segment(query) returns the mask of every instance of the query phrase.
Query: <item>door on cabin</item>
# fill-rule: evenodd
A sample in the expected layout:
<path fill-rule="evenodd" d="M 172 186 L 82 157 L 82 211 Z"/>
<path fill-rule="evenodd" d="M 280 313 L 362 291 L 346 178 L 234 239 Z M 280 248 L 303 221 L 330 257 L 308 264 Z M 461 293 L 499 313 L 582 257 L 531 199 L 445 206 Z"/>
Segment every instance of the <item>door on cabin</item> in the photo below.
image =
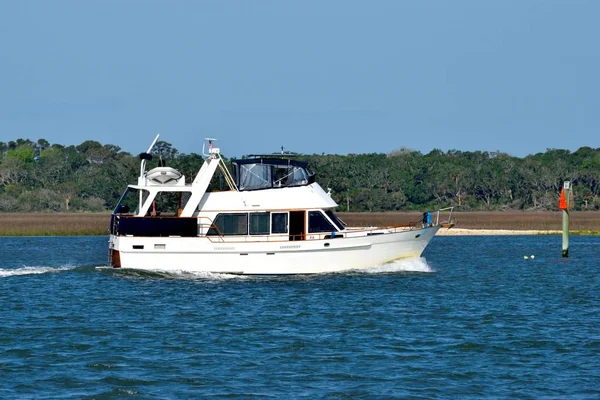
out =
<path fill-rule="evenodd" d="M 289 216 L 290 214 L 289 229 L 289 241 L 305 240 L 305 211 L 290 211 Z"/>

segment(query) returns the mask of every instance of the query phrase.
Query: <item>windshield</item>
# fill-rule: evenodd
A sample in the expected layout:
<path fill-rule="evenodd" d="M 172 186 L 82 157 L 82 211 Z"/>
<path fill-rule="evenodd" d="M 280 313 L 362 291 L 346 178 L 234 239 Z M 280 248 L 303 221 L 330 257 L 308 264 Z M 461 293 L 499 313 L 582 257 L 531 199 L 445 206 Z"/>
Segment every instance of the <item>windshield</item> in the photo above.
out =
<path fill-rule="evenodd" d="M 345 229 L 346 225 L 344 221 L 343 221 L 336 215 L 330 210 L 331 211 L 326 211 L 326 215 L 332 220 L 337 227 L 341 230 Z"/>
<path fill-rule="evenodd" d="M 309 179 L 309 175 L 305 168 L 298 166 L 282 164 L 283 165 L 264 164 L 257 163 L 253 164 L 243 164 L 239 165 L 239 171 L 238 186 L 240 190 L 255 190 L 259 189 L 287 187 L 294 186 L 306 185 Z"/>

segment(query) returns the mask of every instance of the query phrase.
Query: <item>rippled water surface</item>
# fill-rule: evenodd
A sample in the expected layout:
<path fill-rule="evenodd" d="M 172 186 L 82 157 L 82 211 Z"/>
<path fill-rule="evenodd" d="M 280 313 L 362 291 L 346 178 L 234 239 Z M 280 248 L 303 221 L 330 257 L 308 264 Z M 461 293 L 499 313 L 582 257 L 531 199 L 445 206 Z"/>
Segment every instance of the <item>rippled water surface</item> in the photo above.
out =
<path fill-rule="evenodd" d="M 262 278 L 204 274 L 160 274 L 94 269 L 107 263 L 107 237 L 65 238 L 0 238 L 0 398 L 139 398 L 174 399 L 203 397 L 340 398 L 600 398 L 600 237 L 571 237 L 570 259 L 561 259 L 560 236 L 436 237 L 420 260 L 388 264 L 368 271 L 298 277 Z"/>

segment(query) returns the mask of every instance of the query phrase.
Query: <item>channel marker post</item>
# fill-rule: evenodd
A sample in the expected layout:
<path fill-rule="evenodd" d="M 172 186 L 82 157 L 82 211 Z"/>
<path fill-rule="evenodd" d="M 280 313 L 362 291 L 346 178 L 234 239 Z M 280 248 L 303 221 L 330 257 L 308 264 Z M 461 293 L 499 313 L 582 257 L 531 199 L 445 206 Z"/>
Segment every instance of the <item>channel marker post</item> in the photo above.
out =
<path fill-rule="evenodd" d="M 568 257 L 569 247 L 569 213 L 570 191 L 570 181 L 564 181 L 564 185 L 561 191 L 560 199 L 559 204 L 559 209 L 562 210 L 562 257 L 564 258 Z"/>

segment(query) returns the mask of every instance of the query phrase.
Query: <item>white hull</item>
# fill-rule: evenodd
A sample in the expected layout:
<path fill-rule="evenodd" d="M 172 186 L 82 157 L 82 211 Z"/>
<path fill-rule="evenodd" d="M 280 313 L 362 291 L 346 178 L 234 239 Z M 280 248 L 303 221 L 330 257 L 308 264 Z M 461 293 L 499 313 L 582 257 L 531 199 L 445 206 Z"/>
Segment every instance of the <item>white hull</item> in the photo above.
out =
<path fill-rule="evenodd" d="M 369 236 L 329 239 L 294 241 L 266 241 L 262 242 L 248 241 L 220 241 L 213 237 L 145 237 L 111 236 L 110 247 L 113 252 L 118 251 L 119 263 L 122 268 L 158 271 L 185 271 L 258 275 L 309 274 L 365 269 L 398 259 L 419 257 L 440 227 L 432 226 L 427 228 Z"/>

